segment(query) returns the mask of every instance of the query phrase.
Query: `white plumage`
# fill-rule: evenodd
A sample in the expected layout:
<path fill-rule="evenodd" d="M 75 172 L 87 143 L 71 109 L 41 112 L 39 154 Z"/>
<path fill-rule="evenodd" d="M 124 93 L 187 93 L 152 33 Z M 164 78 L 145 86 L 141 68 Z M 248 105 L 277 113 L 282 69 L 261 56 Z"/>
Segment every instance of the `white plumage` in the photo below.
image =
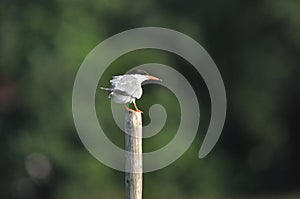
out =
<path fill-rule="evenodd" d="M 137 111 L 141 112 L 137 107 L 135 101 L 135 99 L 140 99 L 143 93 L 142 87 L 142 83 L 147 80 L 161 80 L 151 75 L 150 75 L 146 72 L 142 70 L 138 69 L 129 72 L 123 75 L 115 76 L 110 80 L 111 87 L 110 88 L 106 88 L 100 87 L 101 89 L 110 91 L 109 92 L 109 98 L 111 98 L 115 103 L 124 104 L 129 103 L 133 103 L 136 110 Z M 125 104 L 125 108 L 132 111 L 133 110 L 129 109 Z"/>

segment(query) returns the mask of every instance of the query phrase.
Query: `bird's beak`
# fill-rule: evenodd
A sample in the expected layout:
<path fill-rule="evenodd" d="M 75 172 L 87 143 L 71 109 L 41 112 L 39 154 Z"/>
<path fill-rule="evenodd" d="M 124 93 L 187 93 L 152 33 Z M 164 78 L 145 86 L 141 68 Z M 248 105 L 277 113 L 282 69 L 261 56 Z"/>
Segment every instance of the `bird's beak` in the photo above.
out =
<path fill-rule="evenodd" d="M 156 77 L 149 75 L 148 74 L 148 79 L 151 80 L 153 80 L 162 81 L 162 80 Z"/>

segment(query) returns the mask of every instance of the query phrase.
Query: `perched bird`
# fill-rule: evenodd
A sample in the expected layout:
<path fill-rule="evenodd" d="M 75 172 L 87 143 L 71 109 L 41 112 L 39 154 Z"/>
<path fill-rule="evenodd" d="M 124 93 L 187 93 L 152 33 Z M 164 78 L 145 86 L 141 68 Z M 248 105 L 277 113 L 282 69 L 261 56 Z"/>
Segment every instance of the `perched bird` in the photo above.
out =
<path fill-rule="evenodd" d="M 143 111 L 139 110 L 135 102 L 136 99 L 140 99 L 142 95 L 143 91 L 142 88 L 142 84 L 144 81 L 151 80 L 157 80 L 162 81 L 158 78 L 150 75 L 145 71 L 140 69 L 136 69 L 126 73 L 123 75 L 113 76 L 113 77 L 110 81 L 111 87 L 109 88 L 100 87 L 100 89 L 109 91 L 109 95 L 108 97 L 112 99 L 115 103 L 124 104 L 126 110 L 132 111 L 134 111 L 127 106 L 126 107 L 126 103 L 133 103 L 134 107 L 135 107 L 135 111 L 139 112 Z"/>

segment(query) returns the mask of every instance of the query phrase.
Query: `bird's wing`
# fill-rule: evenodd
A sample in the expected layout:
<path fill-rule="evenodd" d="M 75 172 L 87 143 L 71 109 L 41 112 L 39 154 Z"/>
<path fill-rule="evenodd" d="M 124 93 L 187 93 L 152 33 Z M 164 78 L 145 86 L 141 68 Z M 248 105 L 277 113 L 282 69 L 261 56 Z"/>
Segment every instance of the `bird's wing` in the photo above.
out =
<path fill-rule="evenodd" d="M 122 76 L 113 76 L 111 80 L 110 81 L 112 90 L 113 89 L 114 89 L 116 85 L 117 85 L 120 80 L 121 78 L 122 80 Z"/>
<path fill-rule="evenodd" d="M 121 95 L 124 95 L 131 96 L 136 98 L 140 98 L 142 92 L 141 85 L 138 81 L 137 78 L 130 76 L 127 75 L 123 76 L 113 76 L 113 78 L 110 82 L 113 90 L 123 94 Z"/>
<path fill-rule="evenodd" d="M 113 93 L 114 94 L 127 96 L 130 96 L 130 94 L 125 91 L 117 89 L 115 89 L 112 91 Z"/>

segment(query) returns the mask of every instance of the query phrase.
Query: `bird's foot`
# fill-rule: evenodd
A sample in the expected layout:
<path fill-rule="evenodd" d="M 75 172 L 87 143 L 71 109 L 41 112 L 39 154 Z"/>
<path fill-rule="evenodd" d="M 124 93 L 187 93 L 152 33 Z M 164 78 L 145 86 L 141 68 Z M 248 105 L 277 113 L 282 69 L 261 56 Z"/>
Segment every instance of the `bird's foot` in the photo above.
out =
<path fill-rule="evenodd" d="M 134 110 L 137 112 L 139 112 L 143 114 L 143 111 L 142 111 L 138 109 Z"/>
<path fill-rule="evenodd" d="M 127 111 L 134 112 L 135 110 L 129 108 L 128 106 L 124 105 L 124 106 Z"/>
<path fill-rule="evenodd" d="M 138 109 L 136 109 L 134 110 L 129 108 L 128 106 L 124 105 L 124 106 L 127 111 L 134 112 L 138 112 L 142 113 L 144 112 Z"/>
<path fill-rule="evenodd" d="M 135 102 L 133 102 L 134 107 L 136 112 L 138 112 L 143 113 L 143 111 L 139 110 Z"/>

